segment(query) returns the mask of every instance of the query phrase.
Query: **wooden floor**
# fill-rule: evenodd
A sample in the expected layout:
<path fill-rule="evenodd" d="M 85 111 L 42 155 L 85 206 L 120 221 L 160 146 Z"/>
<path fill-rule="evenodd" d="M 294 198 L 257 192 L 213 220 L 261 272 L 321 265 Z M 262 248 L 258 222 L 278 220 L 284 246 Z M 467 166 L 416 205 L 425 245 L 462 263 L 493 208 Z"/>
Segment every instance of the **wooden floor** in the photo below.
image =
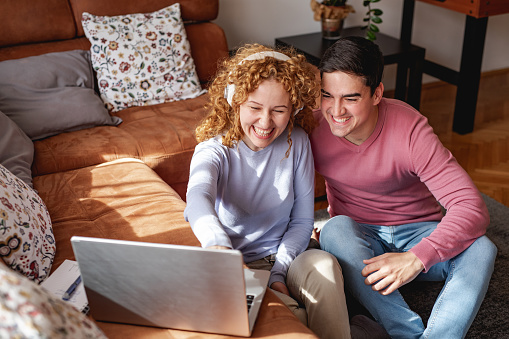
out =
<path fill-rule="evenodd" d="M 452 120 L 455 100 L 456 86 L 440 82 L 423 86 L 421 105 L 421 113 L 426 116 L 444 145 L 451 151 L 458 161 L 469 174 L 480 191 L 509 207 L 509 69 L 484 74 L 481 78 L 474 131 L 466 135 L 462 135 L 452 132 Z"/>
<path fill-rule="evenodd" d="M 470 134 L 462 135 L 452 132 L 452 122 L 455 100 L 456 86 L 439 81 L 423 85 L 421 96 L 421 113 L 426 116 L 444 145 L 451 151 L 458 161 L 469 174 L 480 191 L 509 207 L 509 69 L 484 73 L 481 78 L 474 131 Z M 324 201 L 320 201 L 315 204 L 315 209 L 325 208 L 328 204 Z M 391 97 L 392 93 L 387 91 L 386 96 Z"/>

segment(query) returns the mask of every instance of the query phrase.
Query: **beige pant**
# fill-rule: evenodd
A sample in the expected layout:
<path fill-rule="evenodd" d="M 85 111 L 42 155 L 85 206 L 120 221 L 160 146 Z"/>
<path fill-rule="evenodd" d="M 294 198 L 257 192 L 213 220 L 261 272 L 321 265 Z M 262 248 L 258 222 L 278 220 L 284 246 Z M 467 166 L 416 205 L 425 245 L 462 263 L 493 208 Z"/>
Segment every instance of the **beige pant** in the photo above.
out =
<path fill-rule="evenodd" d="M 286 283 L 292 297 L 286 295 L 277 291 L 272 290 L 290 309 L 299 319 L 303 323 L 322 339 L 333 338 L 350 338 L 350 328 L 344 290 L 344 285 L 341 267 L 334 256 L 327 252 L 316 249 L 310 249 L 300 254 L 292 263 L 287 274 Z M 263 269 L 272 269 L 272 264 L 269 259 L 266 258 L 247 264 L 250 268 Z"/>

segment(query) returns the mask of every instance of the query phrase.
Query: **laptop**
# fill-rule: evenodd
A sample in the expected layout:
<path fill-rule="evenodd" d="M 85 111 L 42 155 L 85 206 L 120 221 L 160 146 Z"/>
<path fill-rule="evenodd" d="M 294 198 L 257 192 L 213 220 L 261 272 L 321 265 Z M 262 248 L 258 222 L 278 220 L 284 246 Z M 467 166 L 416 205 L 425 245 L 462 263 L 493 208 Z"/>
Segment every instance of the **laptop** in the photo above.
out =
<path fill-rule="evenodd" d="M 76 259 L 78 263 L 90 308 L 90 313 L 95 320 L 222 334 L 227 335 L 250 336 L 264 295 L 270 274 L 269 271 L 248 269 L 243 267 L 242 252 L 235 250 L 214 250 L 197 247 L 73 236 L 71 242 Z M 248 300 L 250 305 L 248 314 Z"/>

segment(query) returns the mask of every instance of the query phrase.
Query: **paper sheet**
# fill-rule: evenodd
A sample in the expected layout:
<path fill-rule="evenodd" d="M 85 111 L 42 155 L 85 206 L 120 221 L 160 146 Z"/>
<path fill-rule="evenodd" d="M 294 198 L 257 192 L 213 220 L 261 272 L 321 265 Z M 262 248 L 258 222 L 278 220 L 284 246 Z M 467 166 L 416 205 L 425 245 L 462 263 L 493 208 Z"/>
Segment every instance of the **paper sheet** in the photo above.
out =
<path fill-rule="evenodd" d="M 64 294 L 71 284 L 77 279 L 80 274 L 78 263 L 72 260 L 65 260 L 50 276 L 41 283 L 42 288 L 43 287 L 59 298 L 62 298 Z M 80 283 L 68 301 L 73 306 L 83 313 L 88 313 L 88 302 L 83 283 Z"/>

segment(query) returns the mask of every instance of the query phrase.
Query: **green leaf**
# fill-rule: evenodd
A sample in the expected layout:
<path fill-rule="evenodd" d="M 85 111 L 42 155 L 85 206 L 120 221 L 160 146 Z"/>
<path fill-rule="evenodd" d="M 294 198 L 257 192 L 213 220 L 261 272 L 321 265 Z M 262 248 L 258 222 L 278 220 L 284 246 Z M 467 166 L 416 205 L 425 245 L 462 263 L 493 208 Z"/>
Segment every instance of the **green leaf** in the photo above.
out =
<path fill-rule="evenodd" d="M 113 25 L 108 25 L 115 30 L 116 30 L 116 27 Z"/>
<path fill-rule="evenodd" d="M 131 98 L 135 98 L 134 94 L 133 94 L 130 92 L 128 93 Z"/>
<path fill-rule="evenodd" d="M 140 69 L 144 69 L 145 65 L 145 64 L 143 61 L 140 66 Z"/>
<path fill-rule="evenodd" d="M 371 0 L 372 3 L 378 2 L 381 0 Z"/>
<path fill-rule="evenodd" d="M 372 40 L 370 41 L 376 40 L 376 35 L 372 32 L 369 30 L 366 31 L 366 36 L 368 40 Z"/>
<path fill-rule="evenodd" d="M 366 0 L 364 1 L 363 2 L 363 6 L 369 6 L 369 5 L 371 1 L 367 0 Z"/>
<path fill-rule="evenodd" d="M 166 58 L 161 58 L 160 57 L 159 62 L 163 62 L 166 61 Z"/>
<path fill-rule="evenodd" d="M 156 93 L 160 93 L 163 89 L 162 88 L 158 88 L 156 91 Z"/>
<path fill-rule="evenodd" d="M 369 16 L 368 18 L 364 18 L 363 21 L 366 22 L 370 20 Z"/>
<path fill-rule="evenodd" d="M 376 25 L 372 24 L 369 26 L 369 30 L 376 33 L 379 32 L 379 29 Z"/>
<path fill-rule="evenodd" d="M 376 24 L 382 23 L 382 19 L 381 18 L 377 16 L 373 16 L 372 18 L 371 16 L 371 21 L 374 23 L 378 23 Z"/>
<path fill-rule="evenodd" d="M 372 13 L 377 16 L 379 16 L 383 14 L 383 11 L 379 9 L 372 9 L 371 12 Z"/>
<path fill-rule="evenodd" d="M 111 88 L 112 91 L 114 91 L 118 92 L 120 90 L 117 88 Z"/>

